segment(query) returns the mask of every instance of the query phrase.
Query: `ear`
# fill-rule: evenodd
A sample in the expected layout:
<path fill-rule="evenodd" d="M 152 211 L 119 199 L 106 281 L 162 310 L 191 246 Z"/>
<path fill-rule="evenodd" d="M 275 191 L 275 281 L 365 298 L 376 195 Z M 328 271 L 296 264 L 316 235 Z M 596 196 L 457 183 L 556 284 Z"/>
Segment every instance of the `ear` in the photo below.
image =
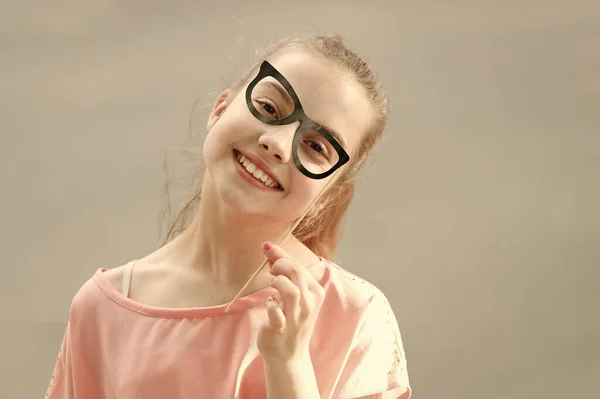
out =
<path fill-rule="evenodd" d="M 231 90 L 227 89 L 220 94 L 211 111 L 208 118 L 207 125 L 207 130 L 210 130 L 216 123 L 221 116 L 225 111 L 229 105 L 231 94 Z"/>

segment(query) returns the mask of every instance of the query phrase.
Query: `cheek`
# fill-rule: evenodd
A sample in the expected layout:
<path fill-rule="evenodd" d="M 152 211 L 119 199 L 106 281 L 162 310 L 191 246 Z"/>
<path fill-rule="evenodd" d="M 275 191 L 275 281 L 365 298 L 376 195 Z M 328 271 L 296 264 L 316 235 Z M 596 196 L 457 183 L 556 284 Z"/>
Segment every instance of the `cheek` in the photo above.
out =
<path fill-rule="evenodd" d="M 261 122 L 253 118 L 251 119 L 244 117 L 244 114 L 240 115 L 232 112 L 232 113 L 215 125 L 215 129 L 213 140 L 218 140 L 220 147 L 233 147 L 238 143 L 243 141 L 247 144 L 251 141 L 256 141 L 263 125 Z"/>
<path fill-rule="evenodd" d="M 293 201 L 294 204 L 299 208 L 298 212 L 303 212 L 306 208 L 316 197 L 320 195 L 322 190 L 325 186 L 326 182 L 309 179 L 296 169 L 293 180 L 292 189 L 289 195 Z"/>
<path fill-rule="evenodd" d="M 208 132 L 204 142 L 203 151 L 203 155 L 206 162 L 217 158 L 223 155 L 223 153 L 230 151 L 235 145 L 249 135 L 248 126 L 242 123 L 238 123 L 234 120 L 228 119 L 230 120 L 223 119 L 214 125 L 212 129 Z"/>

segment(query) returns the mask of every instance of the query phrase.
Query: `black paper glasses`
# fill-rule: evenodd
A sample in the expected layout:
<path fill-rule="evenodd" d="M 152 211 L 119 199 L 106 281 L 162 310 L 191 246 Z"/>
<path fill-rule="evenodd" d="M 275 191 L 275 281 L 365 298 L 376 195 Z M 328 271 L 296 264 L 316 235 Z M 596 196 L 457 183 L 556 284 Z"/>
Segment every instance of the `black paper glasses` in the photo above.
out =
<path fill-rule="evenodd" d="M 246 100 L 248 108 L 257 119 L 269 125 L 284 125 L 299 121 L 300 124 L 294 135 L 292 146 L 293 159 L 298 169 L 306 176 L 313 179 L 322 179 L 327 177 L 349 161 L 349 156 L 333 134 L 309 118 L 304 112 L 297 95 L 290 84 L 267 60 L 261 64 L 258 74 L 249 85 L 246 91 Z"/>

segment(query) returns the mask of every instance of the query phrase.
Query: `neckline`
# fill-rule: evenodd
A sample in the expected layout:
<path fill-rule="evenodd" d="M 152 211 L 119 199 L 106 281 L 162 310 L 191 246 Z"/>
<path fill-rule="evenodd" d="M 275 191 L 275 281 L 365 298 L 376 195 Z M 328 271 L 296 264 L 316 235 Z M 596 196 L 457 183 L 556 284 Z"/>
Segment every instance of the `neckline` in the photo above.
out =
<path fill-rule="evenodd" d="M 94 281 L 104 293 L 112 300 L 118 304 L 135 312 L 149 316 L 167 318 L 184 318 L 203 317 L 226 316 L 233 315 L 249 308 L 263 304 L 267 301 L 269 297 L 277 293 L 276 289 L 269 286 L 240 297 L 236 301 L 226 314 L 225 310 L 230 303 L 204 307 L 180 308 L 171 308 L 147 305 L 136 301 L 124 295 L 106 278 L 104 273 L 109 269 L 103 268 L 98 268 L 93 277 Z M 327 261 L 319 256 L 319 261 L 306 267 L 311 268 Z"/>

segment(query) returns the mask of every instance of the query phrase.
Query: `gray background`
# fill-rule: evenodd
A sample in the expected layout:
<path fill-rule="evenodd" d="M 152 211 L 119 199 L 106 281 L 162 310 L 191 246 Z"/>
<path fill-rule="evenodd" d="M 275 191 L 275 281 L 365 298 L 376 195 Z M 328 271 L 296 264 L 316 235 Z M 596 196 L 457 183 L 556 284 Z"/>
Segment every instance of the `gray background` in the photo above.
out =
<path fill-rule="evenodd" d="M 0 31 L 2 74 L 1 87 L 1 287 L 0 398 L 42 398 L 50 379 L 74 294 L 99 266 L 111 268 L 150 251 L 156 246 L 164 148 L 187 140 L 189 108 L 198 97 L 205 106 L 224 85 L 222 80 L 244 71 L 255 47 L 295 30 L 340 33 L 378 68 L 391 98 L 392 114 L 386 138 L 362 178 L 347 221 L 344 240 L 335 260 L 380 287 L 391 301 L 402 330 L 415 398 L 598 398 L 600 390 L 599 306 L 600 252 L 600 3 L 592 1 L 383 1 L 217 2 L 76 0 L 70 1 L 2 1 Z"/>

